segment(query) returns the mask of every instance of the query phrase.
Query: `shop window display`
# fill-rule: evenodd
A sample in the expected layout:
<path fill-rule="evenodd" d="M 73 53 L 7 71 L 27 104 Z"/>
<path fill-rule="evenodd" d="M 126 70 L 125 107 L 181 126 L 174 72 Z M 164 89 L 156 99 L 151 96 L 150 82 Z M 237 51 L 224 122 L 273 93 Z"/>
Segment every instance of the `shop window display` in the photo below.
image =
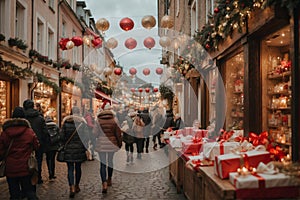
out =
<path fill-rule="evenodd" d="M 4 121 L 7 117 L 7 82 L 5 81 L 0 81 L 0 124 L 3 124 Z"/>
<path fill-rule="evenodd" d="M 42 112 L 44 116 L 51 116 L 54 120 L 55 121 L 57 120 L 56 101 L 56 96 L 54 93 L 53 88 L 52 88 L 48 86 L 43 83 L 37 83 L 37 86 L 35 87 L 34 94 L 34 101 L 41 104 Z"/>
<path fill-rule="evenodd" d="M 231 130 L 236 130 L 243 129 L 244 107 L 244 55 L 243 53 L 239 53 L 232 57 L 226 61 L 226 87 L 225 85 L 226 91 L 227 104 L 226 121 L 226 129 Z"/>
<path fill-rule="evenodd" d="M 291 153 L 291 66 L 292 68 L 289 54 L 290 42 L 290 31 L 288 26 L 266 37 L 262 42 L 262 63 L 263 81 L 262 79 L 263 87 L 263 119 L 263 130 L 269 130 L 271 138 L 283 146 L 287 153 Z"/>

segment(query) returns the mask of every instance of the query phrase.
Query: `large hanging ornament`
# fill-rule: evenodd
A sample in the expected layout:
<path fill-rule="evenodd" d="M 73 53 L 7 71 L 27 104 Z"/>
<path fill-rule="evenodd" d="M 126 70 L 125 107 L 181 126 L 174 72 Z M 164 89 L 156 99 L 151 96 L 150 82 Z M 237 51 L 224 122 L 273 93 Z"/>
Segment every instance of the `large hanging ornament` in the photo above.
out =
<path fill-rule="evenodd" d="M 125 18 L 123 18 L 120 22 L 119 24 L 122 29 L 126 31 L 128 31 L 132 29 L 133 29 L 134 25 L 134 24 L 133 20 L 127 17 Z"/>
<path fill-rule="evenodd" d="M 137 72 L 137 70 L 133 67 L 129 69 L 129 72 L 131 75 L 135 75 Z"/>
<path fill-rule="evenodd" d="M 103 74 L 106 76 L 108 76 L 112 74 L 112 69 L 109 67 L 105 67 L 103 71 Z"/>
<path fill-rule="evenodd" d="M 73 40 L 72 42 L 71 40 L 67 42 L 66 47 L 68 50 L 73 48 L 75 46 Z"/>
<path fill-rule="evenodd" d="M 88 46 L 90 47 L 91 45 L 91 41 L 90 36 L 87 36 L 87 35 L 83 37 L 83 43 Z"/>
<path fill-rule="evenodd" d="M 156 68 L 156 72 L 159 76 L 160 75 L 163 73 L 163 69 L 161 67 L 157 67 L 159 68 Z"/>
<path fill-rule="evenodd" d="M 83 43 L 83 39 L 79 36 L 73 36 L 75 37 L 71 37 L 73 38 L 71 39 L 75 46 L 81 46 Z"/>
<path fill-rule="evenodd" d="M 156 20 L 153 16 L 149 15 L 145 16 L 142 18 L 142 26 L 147 29 L 149 29 L 153 28 L 156 24 Z"/>
<path fill-rule="evenodd" d="M 96 38 L 91 41 L 91 43 L 92 43 L 94 48 L 101 48 L 102 46 L 102 40 L 99 36 L 99 38 Z"/>
<path fill-rule="evenodd" d="M 114 74 L 119 76 L 120 75 L 122 74 L 122 69 L 120 68 L 115 68 L 114 70 Z"/>
<path fill-rule="evenodd" d="M 113 49 L 117 47 L 118 45 L 118 41 L 114 38 L 113 37 L 109 39 L 106 43 L 106 47 L 110 49 Z"/>
<path fill-rule="evenodd" d="M 154 38 L 150 37 L 148 37 L 144 39 L 144 43 L 143 41 L 145 47 L 149 49 L 153 48 L 155 46 L 155 42 Z"/>
<path fill-rule="evenodd" d="M 149 68 L 145 68 L 144 70 L 143 68 L 143 73 L 146 77 L 147 76 L 150 74 L 150 69 Z"/>
<path fill-rule="evenodd" d="M 138 90 L 141 94 L 143 92 L 143 88 L 139 88 Z"/>
<path fill-rule="evenodd" d="M 128 38 L 125 42 L 125 44 L 124 44 L 126 48 L 130 49 L 134 49 L 137 45 L 137 41 L 133 38 Z"/>
<path fill-rule="evenodd" d="M 133 94 L 135 92 L 135 88 L 132 88 L 130 89 Z"/>
<path fill-rule="evenodd" d="M 95 25 L 98 30 L 103 32 L 109 29 L 110 24 L 109 24 L 108 20 L 104 19 L 106 18 L 101 18 L 99 19 L 98 19 Z"/>
<path fill-rule="evenodd" d="M 173 27 L 174 26 L 174 22 L 171 16 L 167 15 L 166 15 L 162 17 L 161 22 L 161 27 L 163 28 L 167 28 L 169 29 Z"/>
<path fill-rule="evenodd" d="M 68 42 L 70 41 L 69 38 L 61 38 L 60 42 L 59 40 L 59 45 L 62 50 L 67 50 L 67 46 L 66 48 Z"/>
<path fill-rule="evenodd" d="M 150 88 L 145 88 L 145 92 L 148 93 L 150 92 Z"/>
<path fill-rule="evenodd" d="M 158 88 L 153 88 L 153 92 L 155 93 L 158 92 Z"/>
<path fill-rule="evenodd" d="M 165 36 L 164 36 L 160 38 L 159 43 L 162 47 L 166 47 L 170 46 L 171 42 L 171 39 L 169 37 Z"/>

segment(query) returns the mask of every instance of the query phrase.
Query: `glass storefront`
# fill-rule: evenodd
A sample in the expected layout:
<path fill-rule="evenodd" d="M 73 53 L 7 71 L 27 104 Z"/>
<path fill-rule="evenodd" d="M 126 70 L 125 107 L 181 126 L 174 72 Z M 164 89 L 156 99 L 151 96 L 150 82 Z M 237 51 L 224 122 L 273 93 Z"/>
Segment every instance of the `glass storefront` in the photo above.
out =
<path fill-rule="evenodd" d="M 292 133 L 291 126 L 291 76 L 291 68 L 290 51 L 290 26 L 287 26 L 269 35 L 262 40 L 261 47 L 262 90 L 263 127 L 262 125 L 263 130 L 269 130 L 271 137 L 286 150 L 287 153 L 291 153 L 291 137 Z"/>
<path fill-rule="evenodd" d="M 225 65 L 225 78 L 226 82 L 225 86 L 226 94 L 226 101 L 227 105 L 226 116 L 226 126 L 225 126 L 227 130 L 236 130 L 243 129 L 244 107 L 244 56 L 243 51 L 226 60 Z"/>

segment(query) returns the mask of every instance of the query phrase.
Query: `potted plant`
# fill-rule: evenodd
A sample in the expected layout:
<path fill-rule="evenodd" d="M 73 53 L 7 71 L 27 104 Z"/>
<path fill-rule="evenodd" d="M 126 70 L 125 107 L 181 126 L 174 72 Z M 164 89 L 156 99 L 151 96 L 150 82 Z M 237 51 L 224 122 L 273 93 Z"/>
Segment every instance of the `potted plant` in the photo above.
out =
<path fill-rule="evenodd" d="M 12 47 L 17 45 L 17 38 L 9 38 L 8 43 L 9 46 Z"/>

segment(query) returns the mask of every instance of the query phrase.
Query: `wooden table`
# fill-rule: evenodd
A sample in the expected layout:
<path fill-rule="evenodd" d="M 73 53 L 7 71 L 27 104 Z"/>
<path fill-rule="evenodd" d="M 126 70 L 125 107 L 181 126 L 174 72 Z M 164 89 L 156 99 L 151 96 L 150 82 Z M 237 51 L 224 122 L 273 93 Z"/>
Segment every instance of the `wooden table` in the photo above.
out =
<path fill-rule="evenodd" d="M 168 145 L 169 147 L 169 152 L 168 150 L 169 158 L 169 177 L 174 183 L 176 187 L 177 191 L 178 194 L 179 192 L 180 194 L 183 183 L 184 171 L 183 169 L 184 165 L 183 160 L 180 155 L 181 155 L 180 151 L 175 149 L 170 146 L 172 145 Z"/>

